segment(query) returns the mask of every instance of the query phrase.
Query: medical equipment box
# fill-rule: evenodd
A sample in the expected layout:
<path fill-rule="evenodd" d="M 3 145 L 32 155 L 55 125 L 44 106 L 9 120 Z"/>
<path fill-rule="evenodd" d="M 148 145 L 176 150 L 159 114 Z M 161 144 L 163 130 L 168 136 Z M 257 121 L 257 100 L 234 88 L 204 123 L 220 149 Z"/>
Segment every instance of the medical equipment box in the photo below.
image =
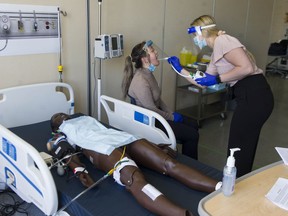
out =
<path fill-rule="evenodd" d="M 95 58 L 99 58 L 104 59 L 111 58 L 110 45 L 110 36 L 105 34 L 101 35 L 99 35 L 96 39 L 95 37 L 94 52 L 94 56 Z"/>

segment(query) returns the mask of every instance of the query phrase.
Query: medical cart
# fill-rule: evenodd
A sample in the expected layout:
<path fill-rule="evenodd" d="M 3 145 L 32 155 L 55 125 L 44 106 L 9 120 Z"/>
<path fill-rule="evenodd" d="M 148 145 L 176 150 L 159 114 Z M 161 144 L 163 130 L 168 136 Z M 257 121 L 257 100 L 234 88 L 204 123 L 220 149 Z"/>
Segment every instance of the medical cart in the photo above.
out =
<path fill-rule="evenodd" d="M 223 119 L 226 119 L 227 103 L 226 97 L 227 93 L 227 88 L 225 84 L 216 85 L 208 88 L 203 89 L 197 86 L 190 84 L 183 85 L 179 84 L 178 77 L 177 75 L 176 82 L 176 93 L 175 106 L 175 110 L 183 115 L 190 117 L 198 121 L 199 126 L 201 126 L 201 121 L 208 118 L 218 115 Z M 189 105 L 185 107 L 178 105 L 185 100 L 196 100 L 196 105 Z"/>

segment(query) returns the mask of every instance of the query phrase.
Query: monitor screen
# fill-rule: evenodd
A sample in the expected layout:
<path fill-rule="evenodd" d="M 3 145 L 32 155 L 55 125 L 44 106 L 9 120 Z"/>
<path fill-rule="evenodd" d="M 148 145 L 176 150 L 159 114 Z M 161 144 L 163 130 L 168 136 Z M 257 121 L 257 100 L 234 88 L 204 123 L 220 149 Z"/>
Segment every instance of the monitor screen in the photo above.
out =
<path fill-rule="evenodd" d="M 118 50 L 118 46 L 117 37 L 111 36 L 112 48 L 112 50 Z"/>

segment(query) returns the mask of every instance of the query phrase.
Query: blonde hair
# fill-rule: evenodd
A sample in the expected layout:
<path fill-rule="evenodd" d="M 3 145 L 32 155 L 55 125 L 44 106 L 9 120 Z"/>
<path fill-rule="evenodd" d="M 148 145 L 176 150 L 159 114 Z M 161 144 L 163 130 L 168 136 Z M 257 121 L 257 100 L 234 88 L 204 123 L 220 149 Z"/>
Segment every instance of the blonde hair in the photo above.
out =
<path fill-rule="evenodd" d="M 190 25 L 191 26 L 205 26 L 213 24 L 216 24 L 216 22 L 215 18 L 209 15 L 202 15 L 194 20 Z M 217 26 L 209 28 L 205 29 L 202 30 L 202 32 L 203 36 L 208 37 L 214 36 L 218 36 L 218 32 L 220 31 L 217 27 Z M 252 53 L 245 48 L 244 50 L 247 55 L 247 56 L 252 63 L 256 64 L 256 61 Z"/>
<path fill-rule="evenodd" d="M 213 24 L 216 24 L 216 22 L 214 18 L 212 16 L 208 15 L 202 15 L 194 20 L 190 25 L 191 26 L 205 26 Z M 216 36 L 218 35 L 219 30 L 217 26 L 205 29 L 202 30 L 202 32 L 203 36 L 207 37 Z"/>

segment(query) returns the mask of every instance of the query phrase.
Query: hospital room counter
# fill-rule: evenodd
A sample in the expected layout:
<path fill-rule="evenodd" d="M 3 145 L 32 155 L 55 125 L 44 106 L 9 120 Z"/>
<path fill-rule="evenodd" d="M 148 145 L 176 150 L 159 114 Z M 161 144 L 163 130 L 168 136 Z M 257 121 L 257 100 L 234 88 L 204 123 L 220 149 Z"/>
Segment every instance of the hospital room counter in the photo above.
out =
<path fill-rule="evenodd" d="M 235 191 L 233 195 L 229 197 L 225 197 L 221 192 L 221 190 L 216 191 L 203 198 L 200 202 L 198 207 L 198 211 L 201 216 L 207 216 L 211 215 L 216 216 L 250 216 L 248 215 L 255 216 L 279 216 L 288 215 L 287 211 L 277 206 L 270 201 L 265 196 L 270 190 L 273 186 L 279 177 L 288 178 L 288 166 L 281 161 L 280 161 L 256 170 L 243 176 L 236 180 Z"/>

